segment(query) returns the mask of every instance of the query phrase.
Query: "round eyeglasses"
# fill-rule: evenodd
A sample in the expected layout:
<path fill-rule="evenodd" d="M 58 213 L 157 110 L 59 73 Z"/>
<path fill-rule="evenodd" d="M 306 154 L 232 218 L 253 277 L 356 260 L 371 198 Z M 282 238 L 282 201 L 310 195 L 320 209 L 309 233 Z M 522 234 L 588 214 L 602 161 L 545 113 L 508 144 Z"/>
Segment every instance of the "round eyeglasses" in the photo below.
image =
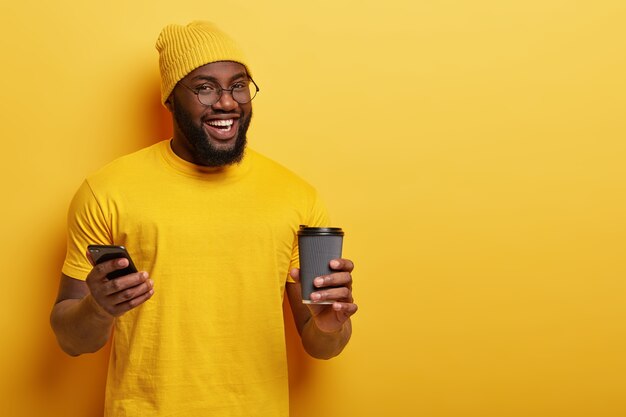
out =
<path fill-rule="evenodd" d="M 248 77 L 247 81 L 240 81 L 235 83 L 228 89 L 222 87 L 218 84 L 214 83 L 205 83 L 195 88 L 192 88 L 182 83 L 179 83 L 196 95 L 200 103 L 206 106 L 211 106 L 218 102 L 221 99 L 223 92 L 228 92 L 235 101 L 240 104 L 245 104 L 251 102 L 260 90 L 252 78 Z"/>

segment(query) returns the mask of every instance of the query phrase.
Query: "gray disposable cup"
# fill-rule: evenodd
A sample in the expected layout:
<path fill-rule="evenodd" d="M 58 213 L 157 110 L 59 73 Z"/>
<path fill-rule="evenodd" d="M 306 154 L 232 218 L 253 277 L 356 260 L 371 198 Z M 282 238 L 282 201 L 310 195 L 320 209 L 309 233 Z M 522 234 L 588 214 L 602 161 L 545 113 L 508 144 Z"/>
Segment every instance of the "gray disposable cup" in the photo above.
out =
<path fill-rule="evenodd" d="M 341 228 L 333 227 L 314 227 L 300 226 L 298 233 L 299 256 L 300 262 L 300 279 L 302 291 L 302 302 L 306 304 L 332 304 L 332 301 L 313 302 L 310 298 L 311 293 L 319 289 L 313 285 L 313 280 L 317 277 L 327 275 L 333 272 L 330 268 L 329 264 L 331 260 L 341 258 L 342 252 L 342 246 L 344 233 Z"/>

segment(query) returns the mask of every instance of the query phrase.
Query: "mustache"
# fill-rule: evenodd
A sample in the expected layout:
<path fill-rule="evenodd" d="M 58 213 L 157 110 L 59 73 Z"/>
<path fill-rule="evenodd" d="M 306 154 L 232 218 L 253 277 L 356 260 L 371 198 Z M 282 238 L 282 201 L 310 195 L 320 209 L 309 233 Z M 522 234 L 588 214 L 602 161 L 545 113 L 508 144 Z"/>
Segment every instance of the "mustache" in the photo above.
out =
<path fill-rule="evenodd" d="M 231 111 L 218 110 L 214 110 L 202 116 L 200 120 L 203 122 L 214 119 L 216 115 L 217 116 L 227 115 L 230 116 L 236 116 L 241 119 L 247 118 L 248 115 L 242 111 L 235 112 Z"/>

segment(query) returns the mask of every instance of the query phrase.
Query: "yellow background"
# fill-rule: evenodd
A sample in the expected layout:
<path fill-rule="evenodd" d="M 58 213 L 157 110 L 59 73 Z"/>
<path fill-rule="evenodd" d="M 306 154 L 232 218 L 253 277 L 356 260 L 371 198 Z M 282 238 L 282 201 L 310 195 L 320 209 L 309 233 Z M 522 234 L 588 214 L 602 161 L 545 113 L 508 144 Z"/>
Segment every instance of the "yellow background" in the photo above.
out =
<path fill-rule="evenodd" d="M 70 198 L 84 176 L 118 156 L 170 136 L 167 113 L 160 107 L 155 41 L 162 25 L 201 18 L 215 21 L 243 45 L 261 89 L 250 134 L 250 145 L 283 163 L 317 186 L 331 208 L 335 224 L 346 229 L 345 255 L 355 260 L 355 293 L 360 310 L 354 320 L 354 338 L 342 356 L 326 363 L 307 359 L 289 334 L 292 416 L 553 417 L 626 416 L 626 183 L 626 3 L 622 0 L 461 1 L 351 0 L 230 2 L 176 1 L 43 2 L 3 1 L 0 10 L 1 220 L 2 224 L 1 399 L 2 416 L 96 416 L 101 413 L 106 351 L 73 359 L 61 354 L 47 323 L 64 254 L 65 215 Z"/>

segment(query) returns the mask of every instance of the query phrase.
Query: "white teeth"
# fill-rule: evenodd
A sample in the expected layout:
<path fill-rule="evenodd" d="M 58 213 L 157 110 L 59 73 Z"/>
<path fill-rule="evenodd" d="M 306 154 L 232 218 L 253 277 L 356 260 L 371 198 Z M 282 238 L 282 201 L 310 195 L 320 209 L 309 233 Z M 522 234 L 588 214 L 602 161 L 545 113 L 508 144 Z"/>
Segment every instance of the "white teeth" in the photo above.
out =
<path fill-rule="evenodd" d="M 230 127 L 234 123 L 233 119 L 228 119 L 224 120 L 213 120 L 208 122 L 209 125 L 213 126 Z"/>

